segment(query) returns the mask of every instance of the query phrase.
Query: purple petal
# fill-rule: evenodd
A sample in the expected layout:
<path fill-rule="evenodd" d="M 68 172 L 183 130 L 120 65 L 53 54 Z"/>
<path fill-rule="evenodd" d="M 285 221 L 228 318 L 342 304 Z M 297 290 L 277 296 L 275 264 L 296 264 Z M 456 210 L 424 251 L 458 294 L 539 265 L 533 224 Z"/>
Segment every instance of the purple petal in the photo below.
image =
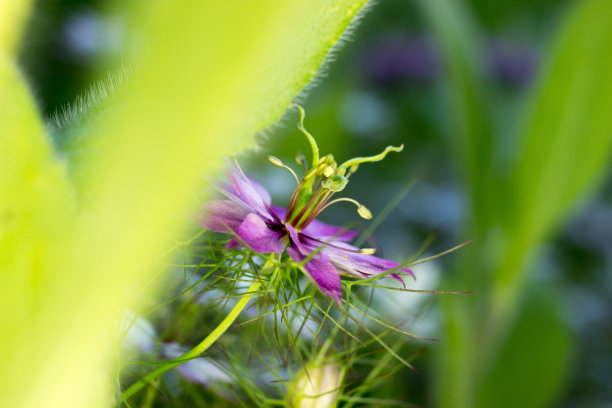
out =
<path fill-rule="evenodd" d="M 387 270 L 397 268 L 401 264 L 385 259 L 352 251 L 358 250 L 358 248 L 348 244 L 340 242 L 333 242 L 333 244 L 325 247 L 322 251 L 325 255 L 329 257 L 332 264 L 336 266 L 339 270 L 347 274 L 361 278 L 373 275 L 379 275 L 385 273 Z M 407 268 L 403 268 L 398 270 L 409 274 L 414 278 L 413 272 Z"/>
<path fill-rule="evenodd" d="M 241 243 L 234 238 L 232 238 L 226 245 L 226 249 L 230 249 L 236 247 L 240 247 L 242 246 Z"/>
<path fill-rule="evenodd" d="M 227 175 L 231 185 L 226 185 L 223 189 L 224 193 L 231 199 L 243 205 L 246 209 L 250 209 L 261 217 L 269 221 L 275 221 L 275 218 L 269 206 L 270 200 L 270 196 L 263 186 L 248 177 L 237 167 L 236 170 L 228 172 Z"/>
<path fill-rule="evenodd" d="M 404 281 L 399 275 L 395 274 L 391 274 L 388 276 L 398 281 L 403 284 L 404 289 L 406 289 L 406 286 Z M 411 270 L 408 270 L 409 272 L 412 276 L 414 279 L 414 275 Z M 401 270 L 404 271 L 404 269 Z"/>
<path fill-rule="evenodd" d="M 304 234 L 311 236 L 320 240 L 324 240 L 330 238 L 340 241 L 350 241 L 356 237 L 360 232 L 356 230 L 348 230 L 342 227 L 334 226 L 314 219 L 303 231 Z"/>
<path fill-rule="evenodd" d="M 251 178 L 247 176 L 247 178 L 249 182 L 262 199 L 262 201 L 268 206 L 272 205 L 271 204 L 271 197 L 270 195 L 263 185 Z"/>
<path fill-rule="evenodd" d="M 230 200 L 217 200 L 215 201 L 210 201 L 204 204 L 202 212 L 199 218 L 200 224 L 206 228 L 218 232 L 228 232 L 231 230 L 235 230 L 243 221 L 249 212 L 241 205 Z"/>
<path fill-rule="evenodd" d="M 286 223 L 285 227 L 291 240 L 291 246 L 292 246 L 298 251 L 303 254 L 306 254 L 311 252 L 313 250 L 308 248 L 304 247 L 300 241 L 300 239 L 299 235 L 295 230 L 290 224 Z"/>
<path fill-rule="evenodd" d="M 251 213 L 246 216 L 244 220 L 236 230 L 238 236 L 255 251 L 263 253 L 279 253 L 283 251 L 284 246 L 279 240 L 284 234 L 281 232 L 270 229 L 264 220 L 254 213 Z"/>
<path fill-rule="evenodd" d="M 307 262 L 305 263 L 304 268 L 308 275 L 318 288 L 325 294 L 333 299 L 342 305 L 341 292 L 341 286 L 339 273 L 334 266 L 330 263 L 328 258 L 321 253 L 318 253 Z M 309 255 L 307 254 L 303 254 L 292 246 L 287 248 L 287 252 L 294 261 L 299 263 Z"/>
<path fill-rule="evenodd" d="M 360 232 L 356 230 L 348 230 L 342 227 L 331 225 L 314 219 L 302 232 L 306 235 L 319 240 L 327 240 L 330 238 L 340 241 L 350 241 L 356 237 Z M 281 220 L 284 220 L 286 213 L 286 209 L 281 207 L 271 206 L 272 210 L 278 215 Z"/>
<path fill-rule="evenodd" d="M 286 209 L 282 207 L 272 205 L 271 208 L 279 217 L 283 221 L 286 215 Z"/>

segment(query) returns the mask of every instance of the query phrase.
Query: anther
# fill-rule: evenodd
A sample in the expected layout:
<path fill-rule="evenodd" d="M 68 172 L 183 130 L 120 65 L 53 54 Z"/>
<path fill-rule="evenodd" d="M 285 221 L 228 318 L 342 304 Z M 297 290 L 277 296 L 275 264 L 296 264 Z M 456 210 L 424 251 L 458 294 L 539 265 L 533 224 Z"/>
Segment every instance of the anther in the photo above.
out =
<path fill-rule="evenodd" d="M 365 219 L 370 219 L 372 218 L 372 214 L 369 209 L 362 205 L 359 205 L 357 211 L 360 216 Z"/>
<path fill-rule="evenodd" d="M 376 249 L 374 248 L 363 248 L 358 251 L 362 254 L 369 255 L 373 255 L 376 251 Z"/>
<path fill-rule="evenodd" d="M 273 164 L 279 167 L 283 167 L 285 166 L 281 160 L 274 156 L 269 155 L 268 158 L 269 161 Z"/>
<path fill-rule="evenodd" d="M 317 168 L 311 168 L 305 175 L 303 179 L 306 180 L 307 180 L 313 177 L 317 174 Z"/>
<path fill-rule="evenodd" d="M 291 168 L 284 164 L 281 160 L 274 156 L 268 155 L 268 160 L 273 164 L 279 167 L 284 168 L 290 171 L 296 181 L 296 182 L 299 186 L 300 182 L 299 179 L 296 174 Z"/>

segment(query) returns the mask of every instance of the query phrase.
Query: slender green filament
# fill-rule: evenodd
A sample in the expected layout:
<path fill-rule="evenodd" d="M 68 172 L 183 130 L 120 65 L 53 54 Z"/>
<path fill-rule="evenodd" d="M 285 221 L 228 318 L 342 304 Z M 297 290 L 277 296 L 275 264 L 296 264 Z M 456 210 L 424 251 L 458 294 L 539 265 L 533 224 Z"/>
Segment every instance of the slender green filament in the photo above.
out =
<path fill-rule="evenodd" d="M 339 198 L 329 202 L 324 207 L 320 209 L 319 213 L 331 205 L 335 203 L 345 201 L 350 202 L 354 204 L 358 207 L 358 214 L 363 218 L 367 219 L 371 219 L 372 215 L 368 208 L 353 199 L 344 197 L 346 198 Z"/>
<path fill-rule="evenodd" d="M 300 181 L 296 173 L 288 166 L 284 164 L 281 160 L 274 156 L 268 155 L 268 160 L 273 164 L 279 167 L 287 169 L 293 176 L 298 186 L 300 185 Z"/>

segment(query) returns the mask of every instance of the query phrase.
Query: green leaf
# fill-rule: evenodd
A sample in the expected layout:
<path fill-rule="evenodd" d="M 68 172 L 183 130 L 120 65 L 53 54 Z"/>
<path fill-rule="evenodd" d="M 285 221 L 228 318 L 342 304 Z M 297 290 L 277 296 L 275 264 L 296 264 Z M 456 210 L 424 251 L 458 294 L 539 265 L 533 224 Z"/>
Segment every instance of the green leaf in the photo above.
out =
<path fill-rule="evenodd" d="M 556 226 L 573 206 L 592 189 L 600 178 L 610 156 L 612 144 L 612 66 L 612 10 L 606 1 L 595 0 L 579 3 L 571 13 L 556 41 L 542 71 L 538 85 L 533 95 L 525 124 L 517 136 L 522 148 L 513 174 L 515 210 L 508 218 L 513 240 L 518 240 L 529 246 L 540 240 Z"/>
<path fill-rule="evenodd" d="M 49 146 L 38 151 L 34 143 L 27 153 L 42 152 L 40 175 L 53 181 L 48 184 L 51 194 L 25 194 L 23 211 L 51 221 L 53 237 L 43 234 L 38 240 L 41 253 L 57 252 L 57 258 L 40 257 L 41 268 L 49 271 L 43 290 L 31 309 L 22 311 L 22 325 L 33 323 L 25 333 L 0 327 L 3 362 L 2 379 L 10 379 L 0 396 L 0 406 L 108 406 L 111 402 L 111 386 L 105 381 L 113 354 L 111 344 L 126 307 L 137 307 L 137 300 L 154 293 L 154 279 L 164 271 L 157 262 L 195 216 L 194 212 L 202 202 L 203 174 L 219 165 L 224 155 L 235 154 L 254 145 L 254 134 L 278 121 L 297 94 L 314 78 L 323 61 L 364 5 L 366 0 L 327 0 L 318 2 L 188 1 L 138 2 L 132 13 L 141 19 L 131 25 L 137 33 L 138 62 L 120 98 L 111 98 L 74 132 L 83 142 L 71 165 L 77 206 L 65 202 L 68 187 L 60 170 L 54 170 Z M 33 297 L 36 292 L 7 277 L 5 293 L 13 292 L 6 307 L 21 307 L 15 296 Z M 32 113 L 19 124 L 8 128 L 10 138 L 16 140 L 27 133 L 37 115 Z M 16 248 L 8 238 L 2 241 L 1 255 L 12 249 L 11 259 L 30 259 L 29 248 Z M 35 270 L 35 266 L 9 264 L 4 277 Z M 2 156 L 14 155 L 11 165 L 29 162 L 27 154 L 10 148 Z M 3 80 L 0 94 L 4 105 L 20 102 L 7 99 L 12 79 Z M 37 223 L 31 223 L 18 232 L 23 242 L 36 234 Z M 13 173 L 11 189 L 28 182 L 28 174 Z M 39 121 L 35 131 L 43 133 Z"/>
<path fill-rule="evenodd" d="M 559 295 L 549 288 L 543 287 L 540 282 L 538 286 L 534 285 L 527 292 L 517 320 L 512 326 L 504 343 L 500 345 L 501 350 L 494 361 L 489 362 L 489 369 L 484 373 L 476 405 L 483 408 L 487 407 L 508 408 L 517 406 L 528 408 L 548 407 L 553 405 L 569 372 L 569 357 L 571 349 L 570 333 L 562 314 L 562 300 Z"/>
<path fill-rule="evenodd" d="M 486 202 L 487 214 L 481 214 L 482 207 L 475 205 L 477 240 L 475 246 L 467 250 L 459 274 L 470 287 L 480 288 L 470 302 L 447 302 L 445 311 L 450 338 L 444 348 L 436 381 L 440 406 L 449 407 L 476 406 L 478 396 L 483 398 L 482 406 L 499 406 L 507 393 L 487 382 L 486 376 L 492 373 L 496 375 L 510 368 L 507 352 L 497 355 L 503 344 L 512 349 L 518 364 L 524 356 L 530 356 L 528 348 L 523 352 L 511 344 L 523 344 L 530 341 L 524 331 L 510 333 L 518 317 L 520 328 L 531 315 L 516 316 L 525 278 L 535 251 L 545 238 L 558 227 L 568 213 L 596 184 L 606 167 L 610 154 L 612 139 L 612 70 L 612 11 L 606 1 L 595 0 L 576 3 L 569 11 L 556 33 L 524 112 L 524 119 L 513 139 L 519 145 L 506 153 L 510 158 L 511 170 L 505 183 L 492 166 L 488 170 L 495 176 L 483 175 L 481 194 L 478 189 L 472 191 L 474 203 Z M 533 390 L 520 401 L 520 406 L 545 406 L 553 399 L 562 378 L 559 371 L 540 369 L 534 371 L 540 374 L 541 390 Z M 460 27 L 471 24 L 459 13 L 450 14 L 457 1 L 434 11 L 447 18 L 437 16 L 437 31 L 447 33 L 444 37 L 449 44 L 461 43 Z M 476 180 L 474 169 L 487 170 L 486 162 L 492 158 L 486 138 L 473 135 L 474 144 L 481 140 L 484 147 L 472 146 L 470 141 L 465 142 L 474 154 L 469 160 L 472 176 Z M 560 338 L 548 351 L 552 354 L 531 354 L 536 360 L 533 364 L 548 364 L 552 361 L 564 361 L 567 338 Z M 443 57 L 461 66 L 461 57 L 452 58 L 453 53 L 471 55 L 456 44 L 451 52 L 442 49 Z M 470 95 L 478 84 L 476 79 L 467 90 L 456 93 L 466 100 L 466 110 L 472 105 Z M 551 315 L 551 329 L 563 337 L 567 330 Z M 423 3 L 432 10 L 439 2 Z M 473 40 L 464 40 L 465 48 Z M 464 78 L 475 77 L 465 73 Z M 479 133 L 474 127 L 470 132 Z M 465 80 L 456 83 L 469 83 Z"/>
<path fill-rule="evenodd" d="M 0 4 L 0 50 L 10 55 L 15 55 L 24 26 L 27 19 L 32 2 L 31 0 L 3 0 Z"/>
<path fill-rule="evenodd" d="M 484 72 L 484 62 L 480 40 L 480 34 L 476 23 L 462 0 L 421 0 L 419 4 L 436 38 L 444 68 L 443 89 L 448 105 L 449 119 L 445 125 L 449 134 L 450 144 L 457 152 L 464 167 L 474 206 L 474 221 L 479 229 L 491 221 L 491 212 L 495 210 L 491 198 L 496 169 L 493 162 L 493 132 L 490 113 L 491 97 L 487 93 Z"/>
<path fill-rule="evenodd" d="M 0 372 L 0 382 L 6 390 L 0 397 L 0 406 L 23 406 L 30 392 L 30 382 L 36 382 L 38 373 L 33 369 L 44 359 L 47 352 L 40 344 L 48 330 L 53 329 L 43 316 L 46 293 L 50 288 L 50 283 L 58 278 L 56 274 L 65 259 L 67 245 L 75 213 L 74 196 L 66 173 L 67 167 L 53 156 L 52 146 L 27 86 L 13 63 L 0 50 L 0 311 L 0 331 L 3 335 L 0 341 L 0 358 L 3 368 Z M 16 375 L 25 371 L 26 377 Z"/>

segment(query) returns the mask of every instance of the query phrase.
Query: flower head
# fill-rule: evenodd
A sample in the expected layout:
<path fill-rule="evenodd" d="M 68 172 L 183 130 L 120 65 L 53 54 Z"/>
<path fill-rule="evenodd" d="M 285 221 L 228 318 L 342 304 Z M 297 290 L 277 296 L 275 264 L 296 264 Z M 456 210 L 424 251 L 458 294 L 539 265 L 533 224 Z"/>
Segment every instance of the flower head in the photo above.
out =
<path fill-rule="evenodd" d="M 314 139 L 303 127 L 304 111 L 299 107 L 301 115 L 299 129 L 307 136 L 313 151 L 312 165 L 301 180 L 291 169 L 276 158 L 270 157 L 271 163 L 291 170 L 296 180 L 297 186 L 291 197 L 287 208 L 272 206 L 269 194 L 263 186 L 247 176 L 237 164 L 227 174 L 228 182 L 221 185 L 220 189 L 227 199 L 206 202 L 200 221 L 203 226 L 213 231 L 230 233 L 236 236 L 228 243 L 230 247 L 247 245 L 255 251 L 263 253 L 287 253 L 296 263 L 303 263 L 303 269 L 322 292 L 341 303 L 341 293 L 340 274 L 362 279 L 383 274 L 399 267 L 398 263 L 373 256 L 374 250 L 370 248 L 358 248 L 348 243 L 358 235 L 358 232 L 318 221 L 316 217 L 330 205 L 340 202 L 349 202 L 355 204 L 359 215 L 367 219 L 371 218 L 371 212 L 364 206 L 350 198 L 330 199 L 334 194 L 343 190 L 350 177 L 361 163 L 382 160 L 389 151 L 401 151 L 403 147 L 389 147 L 377 156 L 354 158 L 338 166 L 331 154 L 319 159 L 318 148 Z M 403 268 L 398 270 L 414 276 L 409 269 Z M 403 281 L 395 274 L 390 274 L 393 278 Z"/>

